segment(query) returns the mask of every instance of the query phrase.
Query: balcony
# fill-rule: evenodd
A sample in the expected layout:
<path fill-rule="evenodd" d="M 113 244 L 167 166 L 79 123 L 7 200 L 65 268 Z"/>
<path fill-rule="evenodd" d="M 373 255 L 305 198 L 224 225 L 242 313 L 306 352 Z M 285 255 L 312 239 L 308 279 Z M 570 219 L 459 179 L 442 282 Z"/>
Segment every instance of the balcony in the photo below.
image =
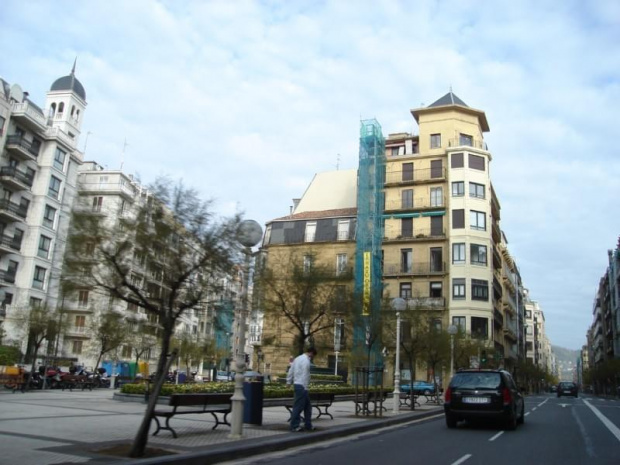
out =
<path fill-rule="evenodd" d="M 462 147 L 464 148 L 471 147 L 486 151 L 488 151 L 488 146 L 484 140 L 460 138 L 452 139 L 448 140 L 448 147 Z"/>
<path fill-rule="evenodd" d="M 415 309 L 426 310 L 445 310 L 445 297 L 415 297 L 407 299 L 407 308 L 411 310 L 417 310 Z"/>
<path fill-rule="evenodd" d="M 492 233 L 492 238 L 494 242 L 498 244 L 501 243 L 501 231 L 497 221 L 493 220 L 492 223 L 492 229 L 491 227 Z"/>
<path fill-rule="evenodd" d="M 418 211 L 440 209 L 444 209 L 446 205 L 445 198 L 444 196 L 439 199 L 432 199 L 429 197 L 420 198 L 414 199 L 410 202 L 404 202 L 401 200 L 386 201 L 384 211 L 386 212 Z"/>
<path fill-rule="evenodd" d="M 424 262 L 420 263 L 413 263 L 409 265 L 386 265 L 383 271 L 383 275 L 385 278 L 394 277 L 425 276 L 440 276 L 446 273 L 446 269 L 445 262 L 437 263 Z"/>
<path fill-rule="evenodd" d="M 385 186 L 394 186 L 420 184 L 439 182 L 444 182 L 446 179 L 446 169 L 442 167 L 440 168 L 416 169 L 411 172 L 407 171 L 394 171 L 386 172 L 386 177 Z"/>
<path fill-rule="evenodd" d="M 15 253 L 19 252 L 21 248 L 22 238 L 20 237 L 16 239 L 15 237 L 10 237 L 3 234 L 0 238 L 0 252 L 5 253 Z"/>
<path fill-rule="evenodd" d="M 87 327 L 83 326 L 72 326 L 68 328 L 67 329 L 67 336 L 80 337 L 80 336 L 84 337 L 88 336 L 88 331 Z"/>
<path fill-rule="evenodd" d="M 405 242 L 428 241 L 446 240 L 446 236 L 445 229 L 438 230 L 424 229 L 415 229 L 410 235 L 404 235 L 399 231 L 396 232 L 390 229 L 385 232 L 384 242 Z"/>
<path fill-rule="evenodd" d="M 500 311 L 496 308 L 494 308 L 493 317 L 494 315 L 494 323 L 497 327 L 501 328 L 504 324 L 504 320 L 503 316 Z"/>
<path fill-rule="evenodd" d="M 28 190 L 33 184 L 34 178 L 34 174 L 30 174 L 17 169 L 16 167 L 7 166 L 0 168 L 0 181 L 5 185 L 15 190 Z"/>
<path fill-rule="evenodd" d="M 6 150 L 21 160 L 30 161 L 36 161 L 40 150 L 40 142 L 26 140 L 23 136 L 15 135 L 11 135 L 7 137 L 6 146 L 5 144 Z"/>
<path fill-rule="evenodd" d="M 43 132 L 47 127 L 47 120 L 39 108 L 38 108 L 26 101 L 21 103 L 14 103 L 11 116 L 14 120 L 27 127 L 31 130 L 37 132 Z"/>
<path fill-rule="evenodd" d="M 14 271 L 0 270 L 0 283 L 10 284 L 14 284 L 15 282 L 16 274 Z"/>
<path fill-rule="evenodd" d="M 47 140 L 53 140 L 60 143 L 70 150 L 75 150 L 77 143 L 77 139 L 73 138 L 59 128 L 47 128 L 44 134 L 44 138 Z M 80 155 L 82 153 L 78 152 Z"/>
<path fill-rule="evenodd" d="M 8 219 L 10 221 L 23 221 L 27 216 L 28 209 L 18 204 L 12 202 L 7 199 L 0 199 L 0 218 Z"/>
<path fill-rule="evenodd" d="M 515 342 L 517 342 L 517 338 L 516 334 L 512 328 L 505 327 L 504 330 L 504 337 L 507 339 L 509 339 Z"/>

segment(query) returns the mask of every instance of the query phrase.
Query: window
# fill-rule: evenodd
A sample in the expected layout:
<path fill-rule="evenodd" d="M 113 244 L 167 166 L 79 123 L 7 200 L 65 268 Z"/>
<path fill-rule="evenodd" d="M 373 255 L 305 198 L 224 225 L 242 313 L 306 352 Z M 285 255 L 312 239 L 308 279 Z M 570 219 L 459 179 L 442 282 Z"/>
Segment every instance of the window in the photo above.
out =
<path fill-rule="evenodd" d="M 464 158 L 463 153 L 455 153 L 451 155 L 451 168 L 463 168 L 464 166 Z"/>
<path fill-rule="evenodd" d="M 4 277 L 4 281 L 10 283 L 14 283 L 19 263 L 13 260 L 9 260 L 8 267 L 7 265 L 7 270 Z"/>
<path fill-rule="evenodd" d="M 85 326 L 85 322 L 86 318 L 84 315 L 76 315 L 75 318 L 74 325 L 78 332 L 82 332 Z"/>
<path fill-rule="evenodd" d="M 485 158 L 477 155 L 469 154 L 469 168 L 478 170 L 485 171 Z"/>
<path fill-rule="evenodd" d="M 466 297 L 465 282 L 465 278 L 454 278 L 452 281 L 452 298 L 456 300 L 459 299 L 465 299 Z"/>
<path fill-rule="evenodd" d="M 466 317 L 464 316 L 456 316 L 452 317 L 452 324 L 458 328 L 460 328 L 464 333 L 466 329 Z"/>
<path fill-rule="evenodd" d="M 431 219 L 431 236 L 440 236 L 444 234 L 443 225 L 443 216 L 432 216 Z"/>
<path fill-rule="evenodd" d="M 73 354 L 81 354 L 82 352 L 83 341 L 81 340 L 74 340 L 72 343 L 72 350 Z"/>
<path fill-rule="evenodd" d="M 442 272 L 444 267 L 443 264 L 443 259 L 442 257 L 443 251 L 441 247 L 434 247 L 430 249 L 430 272 Z"/>
<path fill-rule="evenodd" d="M 457 181 L 452 183 L 452 197 L 463 197 L 465 194 L 465 182 L 463 181 Z"/>
<path fill-rule="evenodd" d="M 406 189 L 401 192 L 401 205 L 402 209 L 408 209 L 413 208 L 414 203 L 413 200 L 413 189 Z"/>
<path fill-rule="evenodd" d="M 22 230 L 15 228 L 13 238 L 11 242 L 11 247 L 17 250 L 20 250 L 23 238 L 24 232 Z"/>
<path fill-rule="evenodd" d="M 338 240 L 348 240 L 349 238 L 349 234 L 350 220 L 339 220 L 338 223 L 337 235 Z"/>
<path fill-rule="evenodd" d="M 307 242 L 314 242 L 316 234 L 316 222 L 308 222 L 306 223 L 305 232 L 305 237 L 304 241 Z"/>
<path fill-rule="evenodd" d="M 35 308 L 40 308 L 42 304 L 42 299 L 33 297 L 31 297 L 29 303 L 30 301 L 30 307 Z"/>
<path fill-rule="evenodd" d="M 480 339 L 488 339 L 488 319 L 479 317 L 471 317 L 471 334 L 473 338 Z"/>
<path fill-rule="evenodd" d="M 454 209 L 456 210 L 452 210 L 452 229 L 462 229 L 465 227 L 464 220 L 464 209 Z"/>
<path fill-rule="evenodd" d="M 53 229 L 56 215 L 56 209 L 46 204 L 44 212 L 43 225 L 51 229 Z"/>
<path fill-rule="evenodd" d="M 18 211 L 18 215 L 23 215 L 24 219 L 27 215 L 28 209 L 29 208 L 30 200 L 26 198 L 22 197 L 20 200 Z"/>
<path fill-rule="evenodd" d="M 469 184 L 469 193 L 470 197 L 478 198 L 483 199 L 485 198 L 485 185 L 471 182 Z"/>
<path fill-rule="evenodd" d="M 472 279 L 471 284 L 472 300 L 488 301 L 488 281 L 484 280 Z"/>
<path fill-rule="evenodd" d="M 470 135 L 460 133 L 459 138 L 459 145 L 464 146 L 473 146 L 473 137 Z"/>
<path fill-rule="evenodd" d="M 312 267 L 313 261 L 312 256 L 308 255 L 305 255 L 303 258 L 303 269 L 304 273 L 309 273 Z"/>
<path fill-rule="evenodd" d="M 78 303 L 79 307 L 86 307 L 88 306 L 89 296 L 89 291 L 85 290 L 80 290 L 78 294 Z"/>
<path fill-rule="evenodd" d="M 430 137 L 430 147 L 431 149 L 436 148 L 440 148 L 441 146 L 441 134 L 431 134 Z"/>
<path fill-rule="evenodd" d="M 42 258 L 46 258 L 45 259 L 49 258 L 49 254 L 51 243 L 51 238 L 47 237 L 48 236 L 41 235 L 40 237 L 37 255 Z"/>
<path fill-rule="evenodd" d="M 93 198 L 92 209 L 93 212 L 101 212 L 103 200 L 103 197 L 101 196 L 97 196 Z"/>
<path fill-rule="evenodd" d="M 404 237 L 413 237 L 413 219 L 411 218 L 402 218 L 401 221 L 401 236 Z"/>
<path fill-rule="evenodd" d="M 401 249 L 401 272 L 404 273 L 411 273 L 412 271 L 412 262 L 413 258 L 412 249 L 408 248 L 410 249 Z"/>
<path fill-rule="evenodd" d="M 487 266 L 487 247 L 483 245 L 471 244 L 470 249 L 471 263 L 474 264 Z"/>
<path fill-rule="evenodd" d="M 402 181 L 412 181 L 414 178 L 413 170 L 414 168 L 413 163 L 403 163 L 402 166 Z"/>
<path fill-rule="evenodd" d="M 532 317 L 532 311 L 530 310 L 526 310 L 525 313 L 525 315 L 527 319 L 531 319 Z"/>
<path fill-rule="evenodd" d="M 429 289 L 429 294 L 431 298 L 438 298 L 442 297 L 442 292 L 443 286 L 442 282 L 430 282 Z"/>
<path fill-rule="evenodd" d="M 0 116 L 0 137 L 3 133 L 4 126 L 6 119 L 4 117 Z"/>
<path fill-rule="evenodd" d="M 465 264 L 466 260 L 465 253 L 465 243 L 453 243 L 452 248 L 452 264 Z"/>
<path fill-rule="evenodd" d="M 486 230 L 486 213 L 472 210 L 470 212 L 470 228 L 475 230 L 479 230 L 483 231 Z"/>
<path fill-rule="evenodd" d="M 430 189 L 430 197 L 431 207 L 438 207 L 443 206 L 443 191 L 442 187 L 436 187 Z"/>
<path fill-rule="evenodd" d="M 443 177 L 443 167 L 442 160 L 432 160 L 431 163 L 431 170 L 430 172 L 431 178 L 439 178 Z"/>
<path fill-rule="evenodd" d="M 412 284 L 410 283 L 400 283 L 399 296 L 403 299 L 407 300 L 412 298 Z"/>
<path fill-rule="evenodd" d="M 48 192 L 49 196 L 55 199 L 58 199 L 60 194 L 61 180 L 53 176 L 51 176 Z"/>
<path fill-rule="evenodd" d="M 34 275 L 32 287 L 36 289 L 43 289 L 45 281 L 46 269 L 39 266 L 35 266 L 35 270 Z"/>
<path fill-rule="evenodd" d="M 346 273 L 347 269 L 347 254 L 337 254 L 336 273 L 339 276 Z"/>
<path fill-rule="evenodd" d="M 64 165 L 66 156 L 66 153 L 62 150 L 60 148 L 56 148 L 56 150 L 53 164 L 55 168 L 61 171 L 65 170 L 64 169 Z"/>

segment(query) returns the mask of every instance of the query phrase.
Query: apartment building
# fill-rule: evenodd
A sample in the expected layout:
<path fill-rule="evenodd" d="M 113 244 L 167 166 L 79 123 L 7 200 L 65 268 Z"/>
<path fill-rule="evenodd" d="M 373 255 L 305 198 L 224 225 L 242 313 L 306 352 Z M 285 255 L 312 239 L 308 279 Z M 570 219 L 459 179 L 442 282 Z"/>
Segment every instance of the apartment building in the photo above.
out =
<path fill-rule="evenodd" d="M 0 78 L 0 185 L 2 189 L 0 204 L 0 285 L 3 303 L 0 317 L 6 336 L 5 341 L 18 341 L 25 352 L 28 340 L 22 329 L 16 326 L 15 313 L 25 311 L 35 305 L 46 305 L 54 309 L 58 302 L 62 261 L 72 204 L 76 193 L 77 172 L 82 163 L 82 154 L 77 148 L 87 102 L 84 88 L 76 76 L 74 66 L 69 75 L 61 77 L 52 83 L 42 108 L 30 100 L 28 93 L 17 84 L 11 85 Z"/>

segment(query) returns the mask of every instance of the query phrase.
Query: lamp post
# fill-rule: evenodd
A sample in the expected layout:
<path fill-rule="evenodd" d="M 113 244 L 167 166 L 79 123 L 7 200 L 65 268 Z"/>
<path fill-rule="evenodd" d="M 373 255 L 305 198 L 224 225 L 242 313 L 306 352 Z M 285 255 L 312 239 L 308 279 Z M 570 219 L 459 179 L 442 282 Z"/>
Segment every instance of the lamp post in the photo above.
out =
<path fill-rule="evenodd" d="M 393 412 L 398 414 L 400 406 L 400 337 L 401 327 L 400 312 L 405 310 L 407 306 L 407 302 L 398 296 L 391 301 L 391 306 L 396 312 L 397 321 L 396 332 L 396 355 L 395 360 L 394 381 L 393 404 Z"/>
<path fill-rule="evenodd" d="M 451 361 L 450 359 L 450 380 L 453 376 L 454 370 L 454 337 L 458 330 L 457 326 L 456 326 L 452 324 L 448 326 L 447 331 L 449 333 L 450 337 Z"/>
<path fill-rule="evenodd" d="M 245 339 L 246 321 L 249 305 L 249 277 L 250 263 L 252 255 L 252 247 L 258 244 L 262 237 L 262 228 L 255 220 L 245 220 L 240 223 L 237 233 L 237 238 L 240 244 L 244 247 L 243 252 L 245 256 L 242 309 L 239 315 L 238 336 L 238 344 L 237 357 L 235 363 L 235 388 L 232 398 L 231 432 L 229 436 L 232 439 L 240 439 L 243 435 L 243 418 L 245 398 L 243 391 L 244 374 L 246 365 L 245 360 Z"/>

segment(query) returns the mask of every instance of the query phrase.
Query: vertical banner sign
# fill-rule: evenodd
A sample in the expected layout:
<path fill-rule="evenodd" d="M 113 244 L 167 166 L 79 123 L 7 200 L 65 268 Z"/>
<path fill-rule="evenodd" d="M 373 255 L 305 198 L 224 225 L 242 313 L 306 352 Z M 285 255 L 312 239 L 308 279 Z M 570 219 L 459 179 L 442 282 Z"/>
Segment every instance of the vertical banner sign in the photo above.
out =
<path fill-rule="evenodd" d="M 370 305 L 371 283 L 371 256 L 370 252 L 366 251 L 363 256 L 364 275 L 363 279 L 364 283 L 363 290 L 363 296 L 362 315 L 366 316 L 370 314 Z"/>

